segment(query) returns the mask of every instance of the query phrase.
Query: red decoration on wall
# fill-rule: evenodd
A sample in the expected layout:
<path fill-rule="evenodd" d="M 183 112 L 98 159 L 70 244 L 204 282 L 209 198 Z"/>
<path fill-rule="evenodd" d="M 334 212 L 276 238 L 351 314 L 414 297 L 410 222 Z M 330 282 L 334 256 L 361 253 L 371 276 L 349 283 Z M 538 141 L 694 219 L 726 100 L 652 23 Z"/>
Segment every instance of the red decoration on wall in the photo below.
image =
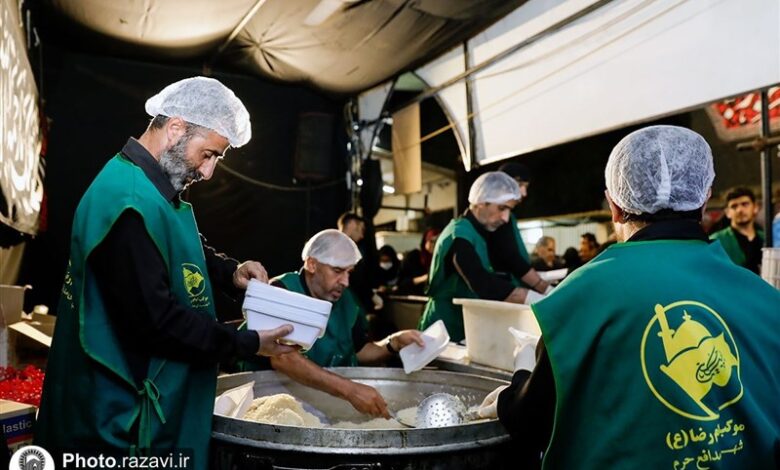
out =
<path fill-rule="evenodd" d="M 720 138 L 727 141 L 745 139 L 758 136 L 761 117 L 761 94 L 756 92 L 713 103 L 706 108 Z M 772 129 L 780 129 L 780 87 L 776 86 L 768 89 L 770 125 Z"/>

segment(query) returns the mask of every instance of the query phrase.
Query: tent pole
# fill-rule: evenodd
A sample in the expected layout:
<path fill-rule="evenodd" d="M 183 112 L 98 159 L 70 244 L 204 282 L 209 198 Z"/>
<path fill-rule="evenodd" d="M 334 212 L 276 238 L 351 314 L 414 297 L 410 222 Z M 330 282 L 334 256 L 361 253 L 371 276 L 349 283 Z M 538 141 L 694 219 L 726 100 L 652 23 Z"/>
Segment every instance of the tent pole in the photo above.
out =
<path fill-rule="evenodd" d="M 204 66 L 204 69 L 210 69 L 219 57 L 233 41 L 247 24 L 256 14 L 260 8 L 267 0 L 257 0 L 255 3 L 240 20 L 223 43 L 219 47 L 216 51 Z"/>
<path fill-rule="evenodd" d="M 772 195 L 772 165 L 771 156 L 773 147 L 770 145 L 764 145 L 761 152 L 762 202 L 763 206 L 765 225 L 765 234 L 764 247 L 772 247 L 773 241 L 772 226 L 773 218 Z M 770 135 L 769 101 L 767 88 L 761 91 L 761 118 L 760 139 L 768 139 Z"/>

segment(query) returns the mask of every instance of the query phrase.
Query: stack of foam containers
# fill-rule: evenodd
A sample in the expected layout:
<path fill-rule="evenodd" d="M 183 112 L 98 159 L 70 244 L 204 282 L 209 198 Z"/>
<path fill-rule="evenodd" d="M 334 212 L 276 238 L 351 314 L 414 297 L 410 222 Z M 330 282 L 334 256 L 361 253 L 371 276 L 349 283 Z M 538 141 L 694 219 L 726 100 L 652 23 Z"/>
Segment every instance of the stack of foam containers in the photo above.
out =
<path fill-rule="evenodd" d="M 299 345 L 305 349 L 310 349 L 318 338 L 322 337 L 325 333 L 332 305 L 328 302 L 266 284 L 256 280 L 251 280 L 247 289 L 243 306 L 249 330 L 270 330 L 286 324 L 293 325 L 294 331 L 283 338 L 286 342 Z"/>

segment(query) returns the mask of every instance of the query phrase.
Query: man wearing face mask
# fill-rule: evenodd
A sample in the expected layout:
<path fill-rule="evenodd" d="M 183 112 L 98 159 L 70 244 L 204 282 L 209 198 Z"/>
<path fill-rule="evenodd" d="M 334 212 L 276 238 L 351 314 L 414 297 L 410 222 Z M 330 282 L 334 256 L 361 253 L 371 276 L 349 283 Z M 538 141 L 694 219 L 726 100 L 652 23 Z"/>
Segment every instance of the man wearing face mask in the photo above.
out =
<path fill-rule="evenodd" d="M 430 270 L 428 294 L 429 298 L 418 328 L 423 330 L 439 319 L 443 320 L 453 341 L 459 341 L 465 338 L 461 306 L 452 303 L 452 298 L 477 298 L 518 303 L 531 303 L 542 298 L 549 286 L 523 258 L 513 237 L 496 237 L 497 230 L 509 222 L 511 210 L 515 207 L 521 197 L 520 188 L 516 181 L 504 172 L 490 172 L 480 175 L 469 190 L 469 208 L 462 216 L 452 220 L 442 232 L 437 241 Z M 532 288 L 519 287 L 521 282 Z"/>
<path fill-rule="evenodd" d="M 64 451 L 102 452 L 118 457 L 134 454 L 167 454 L 179 449 L 192 452 L 189 468 L 206 469 L 218 361 L 295 351 L 292 347 L 279 345 L 276 340 L 292 331 L 290 324 L 271 331 L 237 331 L 216 321 L 212 288 L 235 292 L 246 287 L 251 277 L 267 283 L 265 268 L 255 260 L 240 264 L 202 244 L 190 204 L 180 199 L 180 193 L 192 183 L 212 176 L 217 160 L 223 156 L 229 146 L 240 147 L 250 139 L 251 129 L 247 110 L 233 92 L 213 78 L 197 77 L 173 83 L 145 103 L 152 120 L 140 139 L 130 138 L 124 148 L 106 164 L 83 196 L 74 216 L 70 258 L 58 311 L 58 323 L 49 357 L 41 405 L 35 429 L 35 442 L 57 456 Z"/>

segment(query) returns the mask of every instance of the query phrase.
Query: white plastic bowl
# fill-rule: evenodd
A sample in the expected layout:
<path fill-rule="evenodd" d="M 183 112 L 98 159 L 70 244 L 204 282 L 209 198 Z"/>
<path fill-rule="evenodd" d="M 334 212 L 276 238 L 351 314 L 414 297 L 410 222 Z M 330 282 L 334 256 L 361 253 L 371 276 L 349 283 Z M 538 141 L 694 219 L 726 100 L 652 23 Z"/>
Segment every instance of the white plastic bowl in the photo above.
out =
<path fill-rule="evenodd" d="M 452 302 L 463 306 L 463 317 L 467 351 L 471 361 L 496 368 L 510 371 L 514 369 L 514 355 L 515 341 L 508 329 L 510 326 L 520 331 L 539 336 L 541 335 L 541 330 L 529 305 L 477 299 L 465 299 L 455 298 Z"/>

